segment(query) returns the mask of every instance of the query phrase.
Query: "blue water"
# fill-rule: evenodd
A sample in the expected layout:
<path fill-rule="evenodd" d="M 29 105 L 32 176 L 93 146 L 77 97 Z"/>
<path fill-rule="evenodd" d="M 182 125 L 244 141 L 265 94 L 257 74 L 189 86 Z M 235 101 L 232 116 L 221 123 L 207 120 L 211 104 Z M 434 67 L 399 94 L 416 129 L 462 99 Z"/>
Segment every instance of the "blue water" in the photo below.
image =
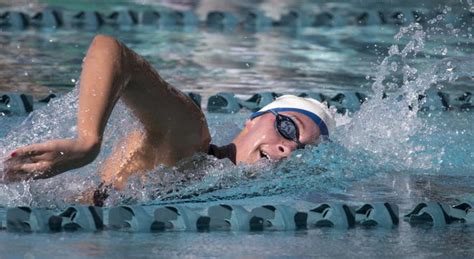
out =
<path fill-rule="evenodd" d="M 273 91 L 281 93 L 320 92 L 330 95 L 345 91 L 358 91 L 370 95 L 371 99 L 358 112 L 337 116 L 338 127 L 333 142 L 295 152 L 291 158 L 276 164 L 263 163 L 250 166 L 234 166 L 225 161 L 217 161 L 204 157 L 193 158 L 203 162 L 188 170 L 184 162 L 176 168 L 158 167 L 150 173 L 147 183 L 135 178 L 125 191 L 112 193 L 105 203 L 109 206 L 125 203 L 151 205 L 176 202 L 225 202 L 249 205 L 272 203 L 293 205 L 302 201 L 313 202 L 342 201 L 354 206 L 373 201 L 388 201 L 398 205 L 402 215 L 421 201 L 441 201 L 451 204 L 464 200 L 474 200 L 474 131 L 472 127 L 474 112 L 436 111 L 423 112 L 408 108 L 428 88 L 441 90 L 452 95 L 473 90 L 474 83 L 472 25 L 452 22 L 447 18 L 472 7 L 472 3 L 456 1 L 440 8 L 447 13 L 421 26 L 351 26 L 312 28 L 277 28 L 261 32 L 211 31 L 198 27 L 170 30 L 140 26 L 118 30 L 105 26 L 99 32 L 114 35 L 152 62 L 165 79 L 182 90 L 198 92 L 206 99 L 216 92 L 231 91 L 244 98 L 261 91 Z M 139 234 L 115 232 L 39 234 L 25 235 L 0 231 L 0 252 L 10 257 L 117 256 L 123 257 L 248 256 L 368 256 L 419 257 L 472 256 L 474 244 L 472 226 L 453 225 L 440 229 L 415 228 L 403 222 L 394 229 L 314 229 L 294 232 L 232 233 L 228 232 Z M 72 89 L 79 79 L 81 60 L 94 33 L 67 29 L 53 30 L 29 30 L 20 32 L 4 30 L 0 32 L 0 65 L 0 91 L 16 91 L 29 93 L 38 97 L 53 92 L 64 96 L 26 117 L 0 117 L 0 157 L 16 146 L 53 138 L 75 136 L 75 111 L 77 104 L 77 91 Z M 104 149 L 94 164 L 45 180 L 0 185 L 0 204 L 6 207 L 25 205 L 55 208 L 59 209 L 74 201 L 78 193 L 98 183 L 97 171 L 117 139 L 139 126 L 120 103 L 107 126 Z M 206 113 L 214 143 L 225 144 L 239 131 L 250 112 L 244 110 L 236 114 L 228 115 Z M 381 8 L 379 4 L 370 2 L 365 9 Z M 389 98 L 380 99 L 382 92 L 390 92 Z M 32 10 L 41 7 L 33 5 L 21 8 Z M 360 3 L 354 1 L 347 5 L 360 7 Z"/>

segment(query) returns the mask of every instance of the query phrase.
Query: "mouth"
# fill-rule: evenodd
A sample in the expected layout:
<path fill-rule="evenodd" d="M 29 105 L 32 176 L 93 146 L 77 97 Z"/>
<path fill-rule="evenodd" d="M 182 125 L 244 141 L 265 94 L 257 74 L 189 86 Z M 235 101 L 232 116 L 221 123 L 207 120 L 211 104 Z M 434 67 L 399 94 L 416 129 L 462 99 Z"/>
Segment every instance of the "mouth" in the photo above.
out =
<path fill-rule="evenodd" d="M 270 156 L 265 152 L 261 150 L 260 151 L 259 153 L 260 155 L 261 160 L 262 158 L 265 159 L 271 160 Z"/>

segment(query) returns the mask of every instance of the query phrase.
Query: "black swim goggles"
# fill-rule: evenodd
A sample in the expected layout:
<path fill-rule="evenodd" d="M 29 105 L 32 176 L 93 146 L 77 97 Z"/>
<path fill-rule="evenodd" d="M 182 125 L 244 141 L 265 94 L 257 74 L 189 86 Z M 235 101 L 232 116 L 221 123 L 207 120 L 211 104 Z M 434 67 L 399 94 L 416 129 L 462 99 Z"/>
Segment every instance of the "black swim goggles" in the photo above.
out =
<path fill-rule="evenodd" d="M 268 112 L 270 112 L 275 115 L 275 122 L 274 124 L 275 128 L 279 135 L 288 140 L 295 142 L 297 145 L 297 149 L 302 149 L 306 146 L 305 145 L 299 141 L 299 131 L 298 127 L 296 123 L 291 117 L 284 115 L 280 114 L 277 112 L 273 110 L 268 110 Z"/>

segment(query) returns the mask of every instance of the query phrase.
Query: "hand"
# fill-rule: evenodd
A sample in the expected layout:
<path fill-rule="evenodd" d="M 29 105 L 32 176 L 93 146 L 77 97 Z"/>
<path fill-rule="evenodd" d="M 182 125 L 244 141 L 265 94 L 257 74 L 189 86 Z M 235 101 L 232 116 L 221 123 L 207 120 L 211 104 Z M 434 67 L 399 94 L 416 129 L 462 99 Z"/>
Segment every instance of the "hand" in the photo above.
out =
<path fill-rule="evenodd" d="M 54 140 L 38 144 L 35 144 L 19 148 L 12 152 L 10 157 L 4 162 L 5 166 L 3 180 L 8 181 L 17 181 L 29 179 L 42 179 L 51 177 L 66 171 L 86 165 L 93 161 L 97 156 L 100 150 L 100 143 L 94 142 L 83 141 L 76 139 L 62 139 L 58 140 Z"/>

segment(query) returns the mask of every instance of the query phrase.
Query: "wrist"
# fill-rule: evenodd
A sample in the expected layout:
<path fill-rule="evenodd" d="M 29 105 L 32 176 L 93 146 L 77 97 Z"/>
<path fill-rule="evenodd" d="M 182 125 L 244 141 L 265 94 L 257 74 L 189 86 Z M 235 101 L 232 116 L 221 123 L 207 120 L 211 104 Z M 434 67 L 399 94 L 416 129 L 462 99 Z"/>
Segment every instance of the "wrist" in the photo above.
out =
<path fill-rule="evenodd" d="M 88 150 L 99 150 L 101 145 L 101 138 L 102 137 L 89 135 L 90 136 L 79 136 L 77 139 L 77 143 L 82 147 Z"/>

